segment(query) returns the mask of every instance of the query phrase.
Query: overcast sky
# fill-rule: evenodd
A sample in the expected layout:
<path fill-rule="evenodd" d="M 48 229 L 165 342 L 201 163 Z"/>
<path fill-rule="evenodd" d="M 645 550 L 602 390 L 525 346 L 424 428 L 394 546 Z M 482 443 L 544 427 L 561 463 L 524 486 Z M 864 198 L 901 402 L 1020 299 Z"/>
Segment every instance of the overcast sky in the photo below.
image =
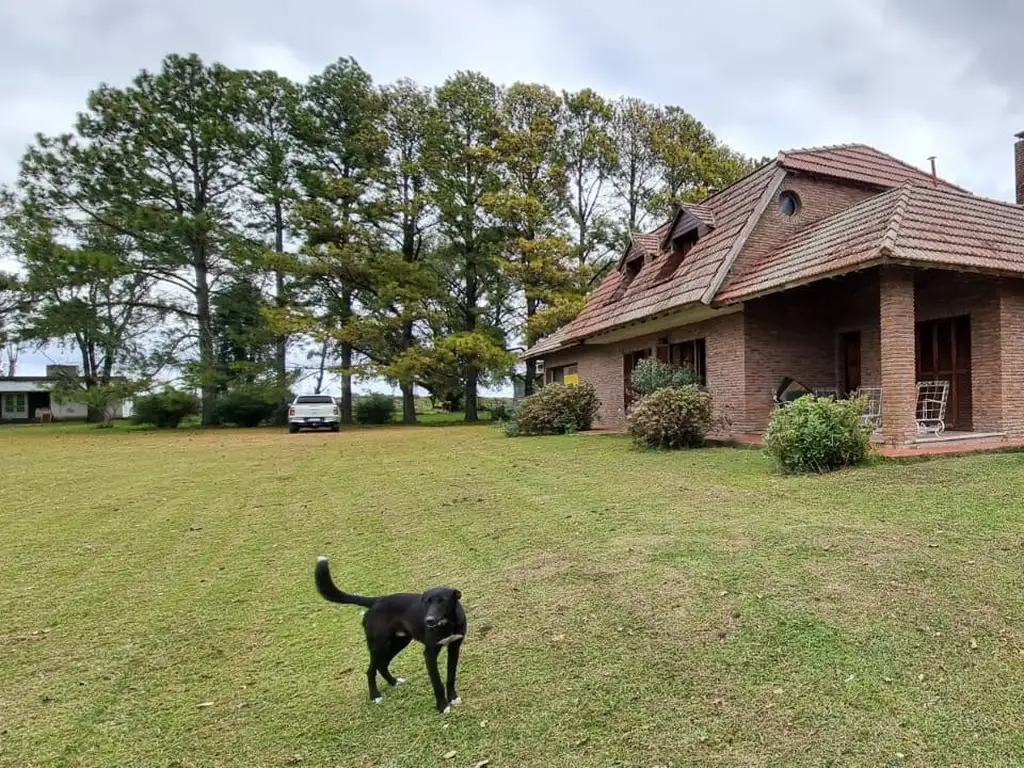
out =
<path fill-rule="evenodd" d="M 609 96 L 626 94 L 686 108 L 731 145 L 753 157 L 787 148 L 857 141 L 868 143 L 924 168 L 935 154 L 940 174 L 982 195 L 1012 199 L 1012 135 L 1024 129 L 1024 71 L 1017 52 L 1024 23 L 1024 4 L 1008 0 L 817 0 L 718 0 L 714 3 L 660 0 L 296 0 L 287 3 L 253 0 L 7 0 L 0 5 L 0 182 L 12 180 L 22 151 L 36 131 L 51 133 L 67 130 L 90 89 L 101 81 L 125 85 L 140 68 L 156 68 L 166 52 L 194 53 L 235 66 L 271 68 L 299 80 L 342 55 L 354 56 L 379 82 L 406 76 L 434 85 L 458 69 L 479 70 L 498 82 L 539 81 L 561 90 L 589 86 Z"/>

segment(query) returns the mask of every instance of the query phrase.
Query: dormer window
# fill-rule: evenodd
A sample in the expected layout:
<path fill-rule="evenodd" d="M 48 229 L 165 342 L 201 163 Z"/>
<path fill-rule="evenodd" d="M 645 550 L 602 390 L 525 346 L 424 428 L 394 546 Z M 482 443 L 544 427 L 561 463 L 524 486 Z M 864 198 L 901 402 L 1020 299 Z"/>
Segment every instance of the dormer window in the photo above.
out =
<path fill-rule="evenodd" d="M 638 276 L 646 261 L 643 255 L 637 254 L 625 261 L 620 268 L 621 279 L 615 292 L 609 301 L 618 301 L 625 293 L 634 279 Z"/>
<path fill-rule="evenodd" d="M 671 242 L 671 253 L 664 259 L 659 271 L 659 279 L 665 279 L 672 275 L 681 264 L 686 256 L 698 241 L 699 237 L 699 232 L 697 228 L 693 228 L 674 237 Z"/>

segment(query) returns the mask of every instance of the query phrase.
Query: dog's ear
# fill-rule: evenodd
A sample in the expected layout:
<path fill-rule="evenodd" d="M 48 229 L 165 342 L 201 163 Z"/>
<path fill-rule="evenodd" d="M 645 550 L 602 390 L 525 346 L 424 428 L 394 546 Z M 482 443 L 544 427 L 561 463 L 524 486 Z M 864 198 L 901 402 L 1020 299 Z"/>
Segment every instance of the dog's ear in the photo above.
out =
<path fill-rule="evenodd" d="M 460 600 L 462 596 L 462 595 L 461 591 L 457 589 L 453 589 L 453 596 L 456 601 Z"/>

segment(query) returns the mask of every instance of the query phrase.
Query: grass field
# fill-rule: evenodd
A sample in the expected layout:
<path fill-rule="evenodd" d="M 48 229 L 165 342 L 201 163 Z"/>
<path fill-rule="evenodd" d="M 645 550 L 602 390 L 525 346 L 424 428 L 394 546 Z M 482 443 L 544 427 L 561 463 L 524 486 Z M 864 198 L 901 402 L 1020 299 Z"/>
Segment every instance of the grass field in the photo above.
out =
<path fill-rule="evenodd" d="M 278 430 L 153 433 L 32 428 L 0 429 L 0 764 L 7 766 L 475 766 L 774 766 L 1018 766 L 1024 763 L 1024 456 L 1008 454 L 906 464 L 886 463 L 822 478 L 779 478 L 756 451 L 718 449 L 678 454 L 637 453 L 622 438 L 602 436 L 507 440 L 495 428 L 450 426 L 286 435 Z M 336 580 L 348 590 L 373 594 L 450 583 L 461 588 L 470 620 L 459 686 L 465 704 L 444 718 L 435 712 L 420 652 L 410 647 L 391 667 L 410 682 L 373 707 L 366 698 L 364 647 L 357 610 L 328 604 L 313 589 L 311 568 L 318 553 L 330 555 Z"/>

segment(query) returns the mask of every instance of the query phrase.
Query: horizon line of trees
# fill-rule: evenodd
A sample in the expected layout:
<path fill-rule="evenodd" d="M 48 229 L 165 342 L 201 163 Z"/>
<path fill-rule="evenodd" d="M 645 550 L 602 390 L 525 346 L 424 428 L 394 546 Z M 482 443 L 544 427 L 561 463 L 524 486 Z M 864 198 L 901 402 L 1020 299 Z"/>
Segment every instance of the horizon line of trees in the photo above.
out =
<path fill-rule="evenodd" d="M 16 182 L 0 189 L 0 246 L 19 266 L 16 274 L 0 274 L 0 344 L 65 345 L 81 359 L 81 377 L 71 385 L 96 406 L 152 386 L 162 371 L 179 371 L 183 385 L 200 393 L 202 424 L 215 424 L 217 397 L 239 392 L 282 402 L 297 379 L 287 362 L 290 349 L 310 349 L 319 392 L 326 370 L 340 374 L 342 419 L 352 420 L 352 377 L 381 377 L 402 391 L 404 421 L 415 421 L 414 387 L 477 420 L 477 389 L 508 379 L 517 351 L 578 315 L 589 290 L 637 232 L 670 215 L 680 202 L 702 200 L 711 188 L 725 187 L 760 164 L 727 147 L 685 109 L 626 98 L 610 101 L 591 89 L 563 93 L 534 83 L 496 84 L 478 72 L 457 72 L 435 88 L 404 79 L 380 86 L 354 59 L 342 57 L 301 84 L 270 71 L 238 70 L 190 56 L 168 55 L 158 71 L 142 71 L 127 87 L 97 86 L 68 134 L 38 137 L 23 157 Z M 534 390 L 536 369 L 526 364 L 526 391 Z"/>

